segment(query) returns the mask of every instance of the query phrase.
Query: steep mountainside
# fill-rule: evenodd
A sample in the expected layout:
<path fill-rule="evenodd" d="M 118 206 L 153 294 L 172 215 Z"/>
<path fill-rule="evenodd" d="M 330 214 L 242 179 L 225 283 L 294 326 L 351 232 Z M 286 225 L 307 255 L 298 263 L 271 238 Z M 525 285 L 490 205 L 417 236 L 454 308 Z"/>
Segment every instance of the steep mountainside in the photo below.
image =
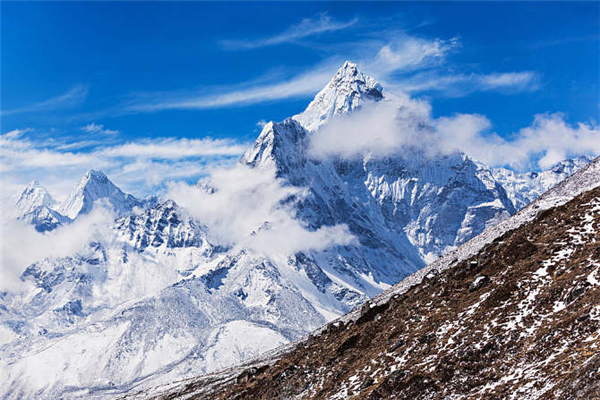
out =
<path fill-rule="evenodd" d="M 80 181 L 76 187 L 61 206 L 59 211 L 64 215 L 74 220 L 78 215 L 89 213 L 91 211 L 94 202 L 100 199 L 105 199 L 114 209 L 119 215 L 132 210 L 134 207 L 143 205 L 143 203 L 134 197 L 124 193 L 107 178 L 105 174 L 99 171 L 89 170 Z"/>
<path fill-rule="evenodd" d="M 504 227 L 484 234 L 479 240 L 463 245 L 464 250 L 428 267 L 425 275 L 401 283 L 382 295 L 285 350 L 246 366 L 196 380 L 190 380 L 138 394 L 142 398 L 237 399 L 292 398 L 297 399 L 386 399 L 390 398 L 423 399 L 474 398 L 531 399 L 600 399 L 600 234 L 600 159 L 592 164 L 512 218 Z"/>
<path fill-rule="evenodd" d="M 369 153 L 358 159 L 314 159 L 309 153 L 311 136 L 320 134 L 315 129 L 336 116 L 348 114 L 367 102 L 386 101 L 397 106 L 398 118 L 402 118 L 415 129 L 425 129 L 419 116 L 414 114 L 401 99 L 383 93 L 380 84 L 358 71 L 355 64 L 347 62 L 302 114 L 278 123 L 267 124 L 254 144 L 242 157 L 242 162 L 257 168 L 274 165 L 279 176 L 296 186 L 308 187 L 310 194 L 299 210 L 299 216 L 314 228 L 338 222 L 347 223 L 364 248 L 381 248 L 383 244 L 398 262 L 391 273 L 381 274 L 382 264 L 389 265 L 388 260 L 366 259 L 351 264 L 365 264 L 376 280 L 391 284 L 452 248 L 462 243 L 516 211 L 501 185 L 495 180 L 490 169 L 462 153 L 425 157 L 419 153 L 402 151 L 389 157 L 377 157 Z"/>

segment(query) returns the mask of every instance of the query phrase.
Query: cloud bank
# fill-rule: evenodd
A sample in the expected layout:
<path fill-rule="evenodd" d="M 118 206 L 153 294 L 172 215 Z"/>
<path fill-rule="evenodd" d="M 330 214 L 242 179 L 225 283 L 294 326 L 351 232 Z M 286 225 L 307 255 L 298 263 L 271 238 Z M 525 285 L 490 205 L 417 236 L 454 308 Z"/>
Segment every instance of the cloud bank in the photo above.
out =
<path fill-rule="evenodd" d="M 355 114 L 335 120 L 315 133 L 310 140 L 310 154 L 316 158 L 336 157 L 353 158 L 369 154 L 379 158 L 417 149 L 428 155 L 445 154 L 461 151 L 490 166 L 510 166 L 518 170 L 537 167 L 546 169 L 565 159 L 585 154 L 595 156 L 600 154 L 600 130 L 596 125 L 581 123 L 572 125 L 566 122 L 562 113 L 536 115 L 532 124 L 514 133 L 506 139 L 492 131 L 492 123 L 484 116 L 476 114 L 456 114 L 448 117 L 432 118 L 427 104 L 404 98 L 402 105 L 396 101 L 384 102 L 368 105 Z"/>
<path fill-rule="evenodd" d="M 81 176 L 90 168 L 104 170 L 121 188 L 142 197 L 161 188 L 167 180 L 178 179 L 195 180 L 208 173 L 208 164 L 215 165 L 232 164 L 249 145 L 230 139 L 213 139 L 208 137 L 200 139 L 174 138 L 158 138 L 109 144 L 105 140 L 64 142 L 53 139 L 43 139 L 31 129 L 10 131 L 0 136 L 0 169 L 2 173 L 3 196 L 16 195 L 31 179 L 38 179 L 58 198 L 64 198 Z M 99 129 L 106 129 L 100 125 L 94 125 Z"/>
<path fill-rule="evenodd" d="M 303 189 L 287 185 L 275 176 L 275 168 L 254 169 L 241 164 L 232 167 L 215 169 L 200 185 L 189 185 L 182 183 L 172 183 L 165 197 L 171 198 L 188 211 L 193 217 L 207 226 L 212 238 L 222 244 L 231 245 L 238 244 L 266 254 L 275 254 L 284 255 L 307 250 L 321 250 L 334 245 L 347 245 L 355 240 L 345 225 L 325 227 L 312 231 L 295 218 L 294 209 L 291 205 L 306 194 Z"/>

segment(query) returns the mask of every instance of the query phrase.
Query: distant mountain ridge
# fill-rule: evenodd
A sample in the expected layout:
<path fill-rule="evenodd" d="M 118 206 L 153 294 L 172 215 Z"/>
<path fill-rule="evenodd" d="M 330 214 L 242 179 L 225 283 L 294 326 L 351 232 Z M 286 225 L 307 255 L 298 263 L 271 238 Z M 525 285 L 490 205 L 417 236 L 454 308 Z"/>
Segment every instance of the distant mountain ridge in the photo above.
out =
<path fill-rule="evenodd" d="M 129 194 L 125 193 L 119 188 L 102 172 L 91 169 L 83 176 L 64 202 L 58 204 L 38 181 L 32 181 L 23 191 L 16 202 L 17 207 L 21 213 L 21 218 L 32 224 L 40 232 L 50 231 L 74 220 L 78 217 L 89 213 L 96 202 L 100 201 L 118 216 L 124 215 L 133 211 L 135 207 L 144 208 L 156 204 L 156 197 L 140 200 Z"/>
<path fill-rule="evenodd" d="M 495 179 L 503 186 L 511 200 L 517 209 L 521 209 L 543 193 L 573 174 L 593 160 L 587 156 L 581 156 L 576 158 L 562 161 L 549 169 L 539 172 L 516 173 L 505 168 L 494 168 L 492 172 Z"/>

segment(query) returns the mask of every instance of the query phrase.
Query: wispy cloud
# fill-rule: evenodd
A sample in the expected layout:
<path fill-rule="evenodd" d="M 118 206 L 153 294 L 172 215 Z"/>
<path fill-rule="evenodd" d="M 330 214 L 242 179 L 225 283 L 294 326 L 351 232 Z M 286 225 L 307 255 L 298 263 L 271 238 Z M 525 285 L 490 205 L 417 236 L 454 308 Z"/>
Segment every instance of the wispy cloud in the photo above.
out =
<path fill-rule="evenodd" d="M 234 140 L 205 138 L 195 139 L 160 138 L 108 144 L 104 141 L 79 141 L 75 139 L 67 143 L 50 143 L 35 136 L 27 137 L 27 130 L 16 130 L 0 135 L 0 146 L 2 150 L 0 157 L 0 163 L 3 173 L 2 181 L 6 194 L 15 194 L 25 184 L 32 179 L 39 179 L 53 189 L 58 196 L 64 196 L 71 186 L 87 170 L 91 168 L 100 169 L 114 177 L 127 189 L 140 195 L 144 195 L 160 188 L 167 181 L 173 179 L 196 179 L 205 174 L 209 165 L 232 164 L 249 145 Z"/>
<path fill-rule="evenodd" d="M 600 41 L 600 35 L 596 34 L 594 35 L 577 36 L 565 37 L 555 39 L 526 43 L 524 47 L 534 50 L 538 50 L 544 48 L 557 46 L 576 42 L 593 41 Z"/>
<path fill-rule="evenodd" d="M 110 157 L 133 157 L 159 159 L 181 159 L 193 157 L 218 156 L 234 156 L 239 155 L 247 148 L 247 144 L 241 144 L 229 139 L 213 139 L 209 138 L 197 139 L 192 139 L 158 138 L 160 139 L 144 140 L 111 147 L 101 151 L 97 154 Z"/>
<path fill-rule="evenodd" d="M 472 73 L 468 74 L 450 74 L 444 75 L 437 71 L 428 71 L 401 78 L 393 82 L 393 88 L 399 90 L 411 93 L 428 92 L 437 92 L 442 95 L 450 97 L 462 97 L 477 91 L 495 91 L 507 94 L 536 91 L 540 86 L 540 75 L 533 71 L 496 72 L 487 74 Z"/>
<path fill-rule="evenodd" d="M 313 18 L 307 18 L 279 33 L 272 36 L 255 39 L 231 40 L 226 40 L 219 42 L 224 49 L 233 50 L 246 50 L 278 45 L 285 43 L 292 43 L 304 38 L 328 32 L 337 31 L 349 28 L 358 22 L 357 18 L 347 21 L 337 21 L 333 19 L 325 13 L 322 13 Z"/>
<path fill-rule="evenodd" d="M 388 74 L 392 72 L 401 71 L 405 72 L 429 67 L 436 64 L 444 62 L 448 54 L 452 51 L 462 47 L 459 38 L 455 37 L 448 40 L 444 40 L 437 38 L 432 40 L 404 35 L 385 44 L 377 51 L 374 61 L 368 64 L 368 69 L 374 71 L 373 73 L 379 72 L 383 74 Z"/>
<path fill-rule="evenodd" d="M 540 84 L 540 79 L 537 73 L 530 71 L 495 72 L 486 74 L 476 73 L 447 73 L 448 56 L 462 47 L 459 37 L 447 39 L 436 38 L 430 39 L 412 36 L 402 33 L 388 33 L 382 40 L 371 40 L 348 44 L 341 47 L 353 49 L 350 53 L 334 55 L 300 74 L 292 75 L 282 79 L 280 74 L 269 79 L 262 78 L 227 87 L 214 88 L 207 94 L 206 89 L 202 92 L 182 94 L 181 92 L 161 93 L 157 95 L 142 95 L 134 97 L 121 108 L 127 113 L 154 112 L 177 109 L 182 110 L 236 107 L 272 101 L 299 98 L 310 97 L 323 88 L 347 58 L 357 62 L 363 71 L 384 83 L 384 87 L 389 91 L 404 91 L 412 93 L 436 91 L 448 96 L 464 96 L 476 91 L 495 91 L 507 94 L 537 90 Z"/>
<path fill-rule="evenodd" d="M 87 97 L 88 91 L 88 87 L 84 85 L 77 85 L 61 95 L 44 100 L 40 102 L 34 103 L 24 107 L 8 110 L 1 110 L 0 115 L 4 116 L 8 115 L 53 110 L 64 108 L 73 107 L 83 103 Z"/>
<path fill-rule="evenodd" d="M 119 131 L 117 130 L 113 130 L 105 128 L 103 124 L 90 123 L 80 129 L 85 132 L 90 134 L 109 135 L 115 135 L 119 133 Z"/>
<path fill-rule="evenodd" d="M 157 100 L 149 100 L 146 96 L 139 100 L 134 99 L 131 103 L 125 106 L 125 110 L 132 112 L 153 112 L 174 109 L 205 109 L 254 104 L 277 100 L 295 98 L 311 95 L 323 87 L 331 77 L 336 68 L 330 62 L 320 65 L 305 73 L 297 75 L 282 81 L 271 83 L 245 83 L 233 88 L 222 90 L 222 93 L 191 95 L 183 96 L 179 93 L 162 93 Z"/>

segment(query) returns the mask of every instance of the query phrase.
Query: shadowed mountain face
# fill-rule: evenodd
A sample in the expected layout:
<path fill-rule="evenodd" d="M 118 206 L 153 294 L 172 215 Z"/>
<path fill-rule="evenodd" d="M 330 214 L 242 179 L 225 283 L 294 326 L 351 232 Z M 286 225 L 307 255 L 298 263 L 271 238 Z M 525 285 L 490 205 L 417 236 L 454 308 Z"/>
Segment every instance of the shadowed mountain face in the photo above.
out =
<path fill-rule="evenodd" d="M 159 398 L 236 399 L 269 399 L 273 398 L 318 399 L 437 399 L 460 398 L 545 399 L 595 399 L 600 391 L 600 187 L 595 187 L 566 203 L 540 212 L 536 218 L 498 236 L 490 235 L 491 240 L 470 257 L 458 261 L 449 269 L 429 269 L 421 282 L 412 286 L 402 284 L 343 318 L 332 323 L 288 350 L 247 367 L 185 383 L 162 394 L 154 393 Z M 539 202 L 526 212 L 513 218 L 524 221 L 538 209 L 545 209 L 544 203 Z M 598 181 L 600 167 L 590 177 Z M 555 193 L 554 200 L 566 194 Z"/>

